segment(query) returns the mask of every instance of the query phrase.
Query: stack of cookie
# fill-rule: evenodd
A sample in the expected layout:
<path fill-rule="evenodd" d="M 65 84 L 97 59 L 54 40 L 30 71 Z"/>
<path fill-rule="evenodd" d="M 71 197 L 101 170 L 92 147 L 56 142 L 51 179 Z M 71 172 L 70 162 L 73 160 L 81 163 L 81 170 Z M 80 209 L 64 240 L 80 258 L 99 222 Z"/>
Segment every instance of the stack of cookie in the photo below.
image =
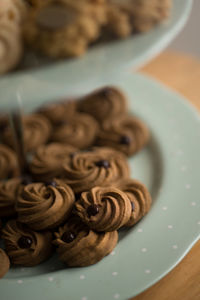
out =
<path fill-rule="evenodd" d="M 52 59 L 72 57 L 76 57 L 84 54 L 88 47 L 101 41 L 109 41 L 118 38 L 125 38 L 135 33 L 147 31 L 164 20 L 169 16 L 172 0 L 75 0 L 7 0 L 1 0 L 0 13 L 0 74 L 7 72 L 15 67 L 19 63 L 22 56 L 22 48 L 26 45 L 26 53 L 33 53 L 38 55 L 46 56 Z"/>
<path fill-rule="evenodd" d="M 37 112 L 23 117 L 24 144 L 27 155 L 28 166 L 26 174 L 20 174 L 11 129 L 4 119 L 1 138 L 0 151 L 0 214 L 4 224 L 1 235 L 5 245 L 5 251 L 1 249 L 0 254 L 0 261 L 3 266 L 0 276 L 3 276 L 8 269 L 10 264 L 26 266 L 36 266 L 51 256 L 55 245 L 60 258 L 69 267 L 77 266 L 82 267 L 96 263 L 111 252 L 117 244 L 118 238 L 118 230 L 123 227 L 132 227 L 149 211 L 151 204 L 151 197 L 146 187 L 135 179 L 130 178 L 130 172 L 127 158 L 142 149 L 147 143 L 149 139 L 149 131 L 144 123 L 128 113 L 126 96 L 117 87 L 106 87 L 75 101 L 63 101 L 40 108 Z"/>

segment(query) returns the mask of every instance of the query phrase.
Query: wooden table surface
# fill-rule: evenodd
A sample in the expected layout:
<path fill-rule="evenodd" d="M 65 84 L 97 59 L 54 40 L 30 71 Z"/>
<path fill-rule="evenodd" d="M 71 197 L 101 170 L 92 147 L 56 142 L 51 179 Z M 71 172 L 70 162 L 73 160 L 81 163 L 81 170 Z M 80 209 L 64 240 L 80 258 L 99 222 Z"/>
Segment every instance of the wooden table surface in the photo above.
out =
<path fill-rule="evenodd" d="M 200 61 L 184 54 L 171 52 L 164 52 L 149 64 L 142 69 L 141 72 L 148 74 L 162 82 L 166 85 L 181 93 L 183 95 L 200 111 Z M 199 258 L 200 254 L 200 242 L 199 240 L 187 255 L 170 273 L 153 286 L 130 300 L 200 300 L 200 262 Z"/>

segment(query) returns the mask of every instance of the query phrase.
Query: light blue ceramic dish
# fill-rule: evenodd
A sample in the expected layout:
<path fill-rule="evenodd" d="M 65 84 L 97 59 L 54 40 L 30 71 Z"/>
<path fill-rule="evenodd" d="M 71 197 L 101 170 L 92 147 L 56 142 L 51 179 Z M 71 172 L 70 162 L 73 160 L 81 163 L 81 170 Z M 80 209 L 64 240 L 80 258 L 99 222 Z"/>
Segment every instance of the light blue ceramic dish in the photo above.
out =
<path fill-rule="evenodd" d="M 130 159 L 132 177 L 139 179 L 147 185 L 153 197 L 153 203 L 151 211 L 135 227 L 121 232 L 119 242 L 113 253 L 97 264 L 86 268 L 65 269 L 55 256 L 49 261 L 37 267 L 11 269 L 7 275 L 0 282 L 0 300 L 36 300 L 40 299 L 47 300 L 110 300 L 119 299 L 124 300 L 141 292 L 157 281 L 173 268 L 185 255 L 200 236 L 200 187 L 199 183 L 200 173 L 200 119 L 195 109 L 188 104 L 182 97 L 168 90 L 159 84 L 141 75 L 129 75 L 121 82 L 113 82 L 126 92 L 130 100 L 130 110 L 146 122 L 150 129 L 152 136 L 149 146 L 134 157 Z"/>
<path fill-rule="evenodd" d="M 181 29 L 187 20 L 191 8 L 192 0 L 173 0 L 174 4 L 171 17 L 168 22 L 154 29 L 146 34 L 142 34 L 135 36 L 123 41 L 119 41 L 97 46 L 89 50 L 86 55 L 79 59 L 67 60 L 61 63 L 58 63 L 32 71 L 17 73 L 13 75 L 4 76 L 0 78 L 0 95 L 1 97 L 0 108 L 5 107 L 10 108 L 16 100 L 16 91 L 18 91 L 25 103 L 35 103 L 61 97 L 66 94 L 71 95 L 88 92 L 97 87 L 104 85 L 118 77 L 121 73 L 129 71 L 131 69 L 136 69 L 151 59 L 165 48 Z"/>

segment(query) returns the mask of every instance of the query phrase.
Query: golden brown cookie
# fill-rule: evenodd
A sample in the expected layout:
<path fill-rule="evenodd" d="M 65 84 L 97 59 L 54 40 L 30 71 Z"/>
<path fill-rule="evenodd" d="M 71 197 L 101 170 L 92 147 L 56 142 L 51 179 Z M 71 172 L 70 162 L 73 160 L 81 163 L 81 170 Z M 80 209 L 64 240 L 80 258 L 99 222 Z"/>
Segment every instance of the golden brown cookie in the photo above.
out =
<path fill-rule="evenodd" d="M 39 181 L 49 181 L 56 177 L 62 177 L 63 173 L 63 165 L 64 163 L 68 164 L 71 158 L 71 154 L 77 151 L 77 149 L 72 146 L 58 143 L 50 143 L 52 144 L 44 145 L 38 147 L 35 153 L 29 166 L 30 167 L 30 171 L 35 179 Z"/>
<path fill-rule="evenodd" d="M 101 18 L 97 16 L 95 11 L 96 5 L 89 1 L 52 0 L 48 0 L 30 9 L 28 17 L 24 25 L 24 34 L 27 44 L 32 48 L 49 56 L 54 58 L 59 57 L 79 56 L 85 52 L 89 44 L 98 38 L 102 22 Z"/>
<path fill-rule="evenodd" d="M 6 248 L 6 251 L 10 259 L 12 264 L 16 265 L 20 265 L 28 267 L 34 266 L 39 264 L 48 259 L 52 253 L 52 234 L 47 231 L 40 232 L 36 232 L 24 225 L 15 220 L 10 220 L 12 221 L 8 221 L 6 225 L 2 231 L 2 237 L 4 240 Z"/>
<path fill-rule="evenodd" d="M 75 200 L 74 194 L 70 187 L 60 180 L 56 179 L 53 181 L 45 184 L 43 183 L 34 183 L 23 186 L 19 192 L 16 207 L 17 212 L 19 221 L 26 224 L 31 228 L 35 230 L 43 230 L 56 227 L 66 221 L 72 210 Z"/>
<path fill-rule="evenodd" d="M 52 124 L 53 125 L 61 125 L 61 124 L 66 122 L 73 117 L 76 112 L 76 101 L 73 101 L 67 100 L 57 103 L 58 102 L 54 103 L 47 104 L 47 105 L 40 108 L 37 112 L 38 113 L 44 115 Z"/>
<path fill-rule="evenodd" d="M 11 178 L 13 179 L 3 180 L 5 181 L 0 181 L 0 217 L 7 217 L 12 216 L 16 214 L 16 210 L 15 207 L 17 199 L 17 194 L 19 186 L 21 182 L 22 181 L 18 178 Z"/>
<path fill-rule="evenodd" d="M 172 1 L 170 0 L 162 0 L 164 1 L 156 0 L 122 0 L 124 1 L 118 0 L 108 0 L 108 5 L 111 6 L 113 10 L 121 11 L 122 15 L 126 14 L 127 18 L 129 19 L 129 23 L 133 32 L 144 32 L 148 31 L 157 24 L 161 22 L 167 18 L 170 14 Z M 111 28 L 114 32 L 114 24 L 108 21 L 108 31 Z M 118 31 L 118 25 L 115 32 L 117 36 Z"/>
<path fill-rule="evenodd" d="M 0 18 L 0 75 L 5 73 L 15 68 L 19 62 L 22 56 L 23 52 L 23 47 L 21 38 L 21 34 L 20 30 L 17 25 L 13 22 L 13 23 L 8 20 L 4 20 Z"/>
<path fill-rule="evenodd" d="M 110 147 L 122 152 L 126 155 L 130 156 L 136 153 L 144 147 L 147 143 L 149 139 L 149 131 L 147 127 L 143 122 L 136 118 L 132 116 L 128 115 L 123 115 L 117 118 L 108 120 L 103 123 L 99 131 L 96 143 L 100 146 L 105 146 Z"/>
<path fill-rule="evenodd" d="M 0 144 L 0 180 L 6 179 L 8 178 L 15 177 L 19 175 L 19 169 L 15 152 L 7 146 L 2 144 Z"/>
<path fill-rule="evenodd" d="M 12 23 L 16 25 L 21 25 L 23 21 L 26 16 L 27 12 L 27 8 L 25 4 L 22 0 L 1 0 L 0 13 L 0 20 L 8 21 L 10 24 Z"/>
<path fill-rule="evenodd" d="M 152 201 L 151 196 L 148 190 L 145 186 L 145 185 L 138 181 L 133 179 L 127 179 L 125 180 L 119 181 L 116 185 L 119 189 L 123 191 L 127 195 L 131 202 L 132 207 L 132 211 L 131 216 L 129 220 L 125 225 L 126 226 L 132 226 L 137 222 L 145 215 L 147 214 L 150 209 Z"/>
<path fill-rule="evenodd" d="M 68 144 L 73 146 L 79 149 L 82 149 L 90 147 L 94 142 L 98 133 L 99 127 L 95 119 L 91 116 L 87 114 L 83 113 L 78 113 L 74 115 L 72 119 L 67 121 L 63 124 L 54 128 L 54 130 L 50 139 L 54 142 Z"/>
<path fill-rule="evenodd" d="M 64 178 L 65 182 L 71 186 L 75 193 L 79 193 L 90 189 L 96 186 L 108 186 L 112 183 L 121 179 L 129 177 L 129 167 L 126 159 L 124 155 L 117 151 L 107 148 L 98 148 L 88 149 L 88 151 L 84 151 L 75 153 L 74 154 L 71 159 L 71 164 L 63 164 L 64 170 Z"/>
<path fill-rule="evenodd" d="M 10 267 L 10 262 L 9 258 L 4 250 L 0 248 L 0 279 L 7 273 Z"/>
<path fill-rule="evenodd" d="M 98 262 L 111 252 L 115 247 L 117 243 L 118 239 L 118 231 L 97 233 L 93 231 L 76 219 L 72 219 L 62 227 L 60 227 L 58 232 L 55 234 L 56 238 L 53 243 L 58 247 L 59 258 L 69 266 L 72 267 L 81 267 L 88 266 L 94 264 Z"/>
<path fill-rule="evenodd" d="M 112 231 L 117 230 L 121 227 L 128 222 L 131 216 L 132 210 L 131 202 L 126 194 L 120 190 L 114 187 L 95 187 L 87 192 L 82 193 L 79 200 L 75 203 L 76 212 L 83 222 L 87 224 L 90 228 L 96 231 Z"/>
<path fill-rule="evenodd" d="M 32 114 L 23 117 L 24 139 L 25 150 L 28 152 L 35 151 L 39 146 L 44 144 L 49 140 L 51 132 L 51 126 L 49 121 L 45 117 L 38 114 Z M 12 147 L 14 147 L 14 143 L 13 136 L 11 128 L 10 129 L 9 127 L 4 130 L 2 138 L 3 138 L 4 143 Z"/>
<path fill-rule="evenodd" d="M 100 125 L 104 120 L 109 119 L 111 119 L 127 112 L 127 102 L 126 97 L 121 90 L 115 87 L 109 86 L 102 89 L 97 90 L 90 94 L 79 100 L 77 105 L 77 109 L 82 112 L 90 114 L 98 121 L 100 122 Z"/>

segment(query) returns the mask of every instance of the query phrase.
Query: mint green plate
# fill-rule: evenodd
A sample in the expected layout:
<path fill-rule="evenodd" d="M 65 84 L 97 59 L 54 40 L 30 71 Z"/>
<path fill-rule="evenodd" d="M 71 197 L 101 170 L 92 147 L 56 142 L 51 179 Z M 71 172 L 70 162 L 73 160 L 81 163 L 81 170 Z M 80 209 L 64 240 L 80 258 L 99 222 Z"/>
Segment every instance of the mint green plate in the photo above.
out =
<path fill-rule="evenodd" d="M 130 109 L 147 123 L 152 133 L 152 137 L 148 147 L 130 160 L 132 177 L 139 179 L 147 185 L 153 198 L 152 210 L 137 225 L 130 229 L 121 231 L 118 245 L 112 253 L 97 264 L 86 268 L 65 269 L 55 256 L 50 261 L 33 268 L 12 268 L 6 276 L 0 282 L 0 300 L 36 300 L 40 299 L 47 300 L 99 300 L 126 299 L 139 293 L 153 284 L 165 275 L 183 258 L 200 236 L 200 187 L 199 183 L 200 173 L 200 119 L 195 109 L 188 104 L 182 97 L 168 90 L 159 84 L 141 75 L 135 74 L 124 78 L 121 82 L 113 82 L 124 90 L 130 99 Z"/>
<path fill-rule="evenodd" d="M 192 0 L 173 0 L 174 3 L 170 19 L 165 23 L 155 28 L 146 34 L 141 34 L 133 36 L 123 41 L 117 41 L 93 47 L 81 59 L 76 59 L 66 60 L 59 63 L 55 63 L 32 70 L 14 73 L 13 75 L 4 76 L 0 77 L 0 95 L 2 95 L 0 103 L 0 108 L 5 107 L 10 107 L 15 101 L 17 90 L 20 94 L 23 100 L 30 103 L 42 102 L 60 97 L 67 94 L 70 95 L 86 93 L 97 87 L 107 84 L 111 79 L 118 78 L 119 73 L 127 72 L 130 68 L 135 69 L 144 64 L 162 51 L 179 32 L 184 25 L 189 15 L 192 4 Z"/>

